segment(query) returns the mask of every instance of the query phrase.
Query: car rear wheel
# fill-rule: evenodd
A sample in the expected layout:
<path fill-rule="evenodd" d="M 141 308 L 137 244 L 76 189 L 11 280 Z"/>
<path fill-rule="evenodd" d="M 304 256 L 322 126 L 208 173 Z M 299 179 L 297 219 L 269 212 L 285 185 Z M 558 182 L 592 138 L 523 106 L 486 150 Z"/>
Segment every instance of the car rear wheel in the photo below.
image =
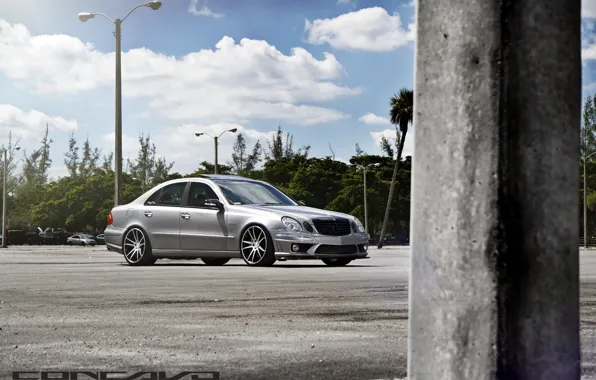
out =
<path fill-rule="evenodd" d="M 134 266 L 138 266 L 151 265 L 155 263 L 157 259 L 153 257 L 150 243 L 144 231 L 136 227 L 134 227 L 126 232 L 123 242 L 123 250 L 124 256 L 128 264 Z"/>
<path fill-rule="evenodd" d="M 250 225 L 242 234 L 240 242 L 240 249 L 242 257 L 247 265 L 252 266 L 270 266 L 274 264 L 275 260 L 273 242 L 268 232 L 263 227 L 256 225 Z"/>
<path fill-rule="evenodd" d="M 351 262 L 352 261 L 351 259 L 339 258 L 336 258 L 332 259 L 322 259 L 322 260 L 326 265 L 331 266 L 337 267 L 341 266 L 345 266 Z"/>
<path fill-rule="evenodd" d="M 208 266 L 220 266 L 224 265 L 229 262 L 230 259 L 228 258 L 201 258 L 202 261 Z"/>

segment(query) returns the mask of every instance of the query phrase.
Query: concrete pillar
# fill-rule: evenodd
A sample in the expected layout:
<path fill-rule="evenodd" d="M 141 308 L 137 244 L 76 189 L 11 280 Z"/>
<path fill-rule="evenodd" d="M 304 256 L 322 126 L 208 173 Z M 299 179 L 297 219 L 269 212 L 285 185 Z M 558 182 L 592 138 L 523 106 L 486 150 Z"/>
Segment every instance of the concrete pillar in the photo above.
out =
<path fill-rule="evenodd" d="M 412 188 L 412 260 L 410 300 L 409 380 L 517 379 L 580 379 L 579 318 L 579 229 L 578 224 L 579 168 L 578 164 L 581 105 L 580 0 L 514 0 L 504 1 L 466 0 L 418 0 L 415 88 L 415 153 Z"/>

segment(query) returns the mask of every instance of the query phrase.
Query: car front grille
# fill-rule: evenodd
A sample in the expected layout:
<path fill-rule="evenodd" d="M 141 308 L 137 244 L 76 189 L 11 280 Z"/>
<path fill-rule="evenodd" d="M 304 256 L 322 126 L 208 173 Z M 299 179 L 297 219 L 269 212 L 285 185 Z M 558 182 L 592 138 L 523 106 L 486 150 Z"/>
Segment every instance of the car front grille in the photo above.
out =
<path fill-rule="evenodd" d="M 313 219 L 313 223 L 317 231 L 322 235 L 338 236 L 349 235 L 351 231 L 351 225 L 349 220 L 344 218 L 330 218 L 324 219 Z"/>

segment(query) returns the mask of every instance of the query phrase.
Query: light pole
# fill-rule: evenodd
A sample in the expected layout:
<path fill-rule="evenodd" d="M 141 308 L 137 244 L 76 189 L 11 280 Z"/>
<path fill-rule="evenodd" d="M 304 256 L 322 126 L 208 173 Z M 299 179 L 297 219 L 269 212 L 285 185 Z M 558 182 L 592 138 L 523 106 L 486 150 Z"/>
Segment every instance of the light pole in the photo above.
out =
<path fill-rule="evenodd" d="M 2 148 L 3 152 L 3 198 L 2 221 L 2 248 L 6 248 L 7 246 L 6 222 L 7 214 L 7 169 L 8 151 L 6 148 Z M 14 147 L 15 151 L 21 150 L 19 146 Z"/>
<path fill-rule="evenodd" d="M 214 140 L 214 153 L 215 157 L 214 168 L 214 174 L 218 174 L 218 141 L 219 139 L 224 133 L 229 132 L 234 133 L 237 131 L 237 127 L 232 129 L 224 131 L 218 136 L 213 136 L 207 133 L 201 132 L 203 133 L 195 133 L 195 136 L 199 137 L 203 135 L 211 136 Z"/>
<path fill-rule="evenodd" d="M 587 249 L 587 204 L 586 183 L 587 182 L 586 175 L 586 163 L 587 161 L 592 155 L 596 154 L 596 152 L 592 152 L 592 153 L 585 157 L 582 157 L 583 163 L 583 213 L 584 235 L 584 248 Z"/>
<path fill-rule="evenodd" d="M 116 50 L 115 53 L 116 58 L 115 71 L 115 162 L 115 185 L 114 202 L 116 206 L 121 203 L 122 195 L 122 98 L 121 75 L 121 25 L 127 17 L 137 9 L 141 7 L 147 7 L 153 10 L 157 10 L 162 6 L 162 1 L 150 1 L 139 5 L 134 8 L 122 19 L 113 20 L 103 13 L 93 13 L 83 12 L 78 14 L 78 17 L 81 22 L 86 22 L 96 16 L 102 16 L 107 19 L 115 25 Z"/>
<path fill-rule="evenodd" d="M 365 217 L 364 215 L 365 223 L 365 231 L 368 236 L 368 217 L 367 196 L 367 183 L 366 176 L 367 172 L 370 167 L 376 167 L 380 166 L 380 163 L 375 163 L 373 164 L 369 164 L 365 166 L 361 165 L 356 165 L 357 168 L 363 171 L 364 187 L 364 211 Z"/>

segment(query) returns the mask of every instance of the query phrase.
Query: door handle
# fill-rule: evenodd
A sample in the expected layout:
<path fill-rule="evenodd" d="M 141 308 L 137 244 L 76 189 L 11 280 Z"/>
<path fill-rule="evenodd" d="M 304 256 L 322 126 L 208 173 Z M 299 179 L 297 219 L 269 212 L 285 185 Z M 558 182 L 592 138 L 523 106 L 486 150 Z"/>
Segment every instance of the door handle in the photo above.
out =
<path fill-rule="evenodd" d="M 153 213 L 149 211 L 145 211 L 144 214 L 146 217 L 151 218 L 153 215 Z"/>
<path fill-rule="evenodd" d="M 190 219 L 190 214 L 188 213 L 182 213 L 180 214 L 182 218 L 186 220 Z"/>

